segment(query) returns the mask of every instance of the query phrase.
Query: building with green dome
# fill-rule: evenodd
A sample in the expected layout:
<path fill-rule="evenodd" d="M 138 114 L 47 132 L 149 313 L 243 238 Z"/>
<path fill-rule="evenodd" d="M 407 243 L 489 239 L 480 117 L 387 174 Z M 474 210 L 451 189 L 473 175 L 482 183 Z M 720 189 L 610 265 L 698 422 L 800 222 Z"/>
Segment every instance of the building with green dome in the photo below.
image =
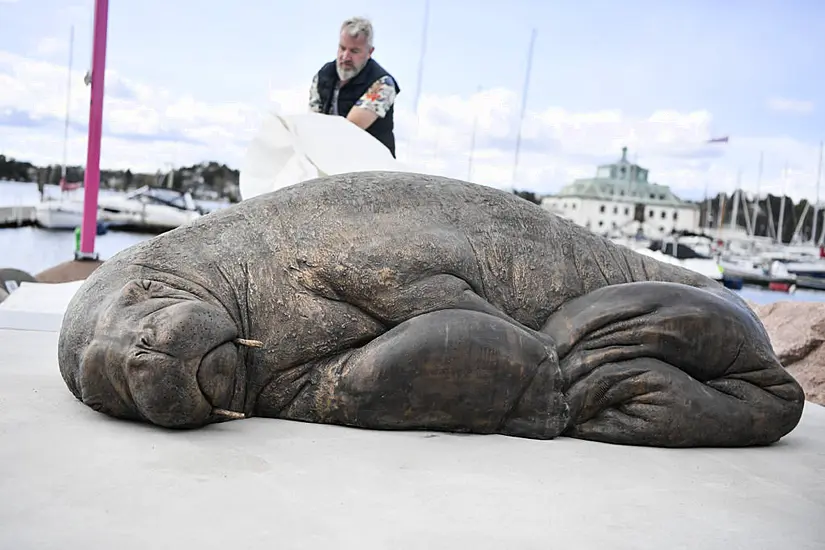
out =
<path fill-rule="evenodd" d="M 571 220 L 599 234 L 620 235 L 635 235 L 641 227 L 646 235 L 653 237 L 669 234 L 673 231 L 697 231 L 700 223 L 700 205 L 679 199 L 668 186 L 650 182 L 648 170 L 627 160 L 627 147 L 623 147 L 621 157 L 617 162 L 598 166 L 594 177 L 578 179 L 561 189 L 557 194 L 543 198 L 541 205 L 548 210 Z"/>

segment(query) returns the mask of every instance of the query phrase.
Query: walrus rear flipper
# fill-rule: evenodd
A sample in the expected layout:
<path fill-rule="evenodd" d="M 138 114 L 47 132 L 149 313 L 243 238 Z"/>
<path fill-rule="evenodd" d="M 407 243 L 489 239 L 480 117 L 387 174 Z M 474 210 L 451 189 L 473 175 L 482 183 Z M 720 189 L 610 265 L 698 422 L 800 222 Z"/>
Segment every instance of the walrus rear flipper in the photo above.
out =
<path fill-rule="evenodd" d="M 762 324 L 723 288 L 701 289 L 673 283 L 645 282 L 607 286 L 565 304 L 542 328 L 556 341 L 572 422 L 565 435 L 611 443 L 675 447 L 763 445 L 773 443 L 791 431 L 800 420 L 805 398 L 799 383 L 780 365 Z"/>
<path fill-rule="evenodd" d="M 371 341 L 363 347 L 331 361 L 322 369 L 315 385 L 320 391 L 311 398 L 315 411 L 310 420 L 374 429 L 419 429 L 486 434 L 496 433 L 538 439 L 552 439 L 567 427 L 568 410 L 560 390 L 561 377 L 555 352 L 526 330 L 492 315 L 459 309 L 446 309 L 414 317 Z"/>

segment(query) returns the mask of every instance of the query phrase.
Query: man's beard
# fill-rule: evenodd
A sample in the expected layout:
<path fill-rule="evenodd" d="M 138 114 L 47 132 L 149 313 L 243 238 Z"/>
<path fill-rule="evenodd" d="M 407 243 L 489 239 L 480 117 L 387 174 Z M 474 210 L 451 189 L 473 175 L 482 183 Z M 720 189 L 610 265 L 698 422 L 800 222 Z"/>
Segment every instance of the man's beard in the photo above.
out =
<path fill-rule="evenodd" d="M 342 81 L 349 80 L 357 75 L 363 68 L 366 63 L 366 61 L 363 65 L 359 66 L 356 65 L 351 68 L 347 68 L 336 62 L 336 69 L 339 77 Z"/>

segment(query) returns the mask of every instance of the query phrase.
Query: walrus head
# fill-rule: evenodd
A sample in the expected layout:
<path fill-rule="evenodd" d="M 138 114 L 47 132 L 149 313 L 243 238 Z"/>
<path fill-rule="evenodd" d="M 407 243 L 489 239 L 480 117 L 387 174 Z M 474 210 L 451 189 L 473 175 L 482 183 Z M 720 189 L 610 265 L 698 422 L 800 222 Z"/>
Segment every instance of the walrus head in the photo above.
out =
<path fill-rule="evenodd" d="M 254 341 L 239 339 L 236 325 L 225 309 L 160 281 L 142 279 L 129 281 L 102 304 L 88 344 L 77 356 L 76 373 L 63 373 L 74 394 L 89 407 L 114 417 L 145 421 L 168 428 L 193 428 L 212 423 L 244 417 L 242 413 L 230 412 L 233 406 L 242 407 L 244 377 L 238 345 L 257 345 Z"/>

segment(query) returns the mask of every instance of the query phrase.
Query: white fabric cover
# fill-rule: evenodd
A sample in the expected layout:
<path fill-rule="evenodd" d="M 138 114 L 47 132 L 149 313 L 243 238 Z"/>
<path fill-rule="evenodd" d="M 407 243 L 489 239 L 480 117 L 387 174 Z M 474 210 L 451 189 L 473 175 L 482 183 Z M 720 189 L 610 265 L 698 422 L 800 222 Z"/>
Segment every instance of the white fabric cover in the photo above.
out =
<path fill-rule="evenodd" d="M 327 175 L 373 170 L 408 171 L 405 165 L 392 157 L 388 149 L 372 136 L 343 117 L 313 113 L 283 114 L 272 111 L 266 117 L 256 137 L 250 142 L 240 176 L 240 195 L 244 200 L 300 182 Z"/>

